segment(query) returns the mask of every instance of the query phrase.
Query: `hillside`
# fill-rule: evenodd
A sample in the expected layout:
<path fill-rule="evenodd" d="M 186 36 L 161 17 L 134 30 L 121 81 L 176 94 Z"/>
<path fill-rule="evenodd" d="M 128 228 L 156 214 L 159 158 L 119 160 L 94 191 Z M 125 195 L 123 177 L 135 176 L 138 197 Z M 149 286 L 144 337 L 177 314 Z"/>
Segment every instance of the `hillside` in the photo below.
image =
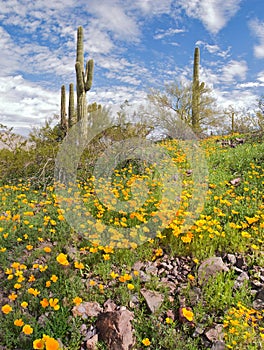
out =
<path fill-rule="evenodd" d="M 3 183 L 0 189 L 2 199 L 0 211 L 0 320 L 1 324 L 0 349 L 65 349 L 73 350 L 96 349 L 153 349 L 158 350 L 185 349 L 189 350 L 222 349 L 261 349 L 264 344 L 264 199 L 263 188 L 264 178 L 263 157 L 264 145 L 260 139 L 235 135 L 222 137 L 211 137 L 201 141 L 194 147 L 173 139 L 158 144 L 174 164 L 160 163 L 157 172 L 154 164 L 132 161 L 118 165 L 110 177 L 103 177 L 96 183 L 93 174 L 85 179 L 81 169 L 76 188 L 71 184 L 67 189 L 51 184 L 40 187 L 35 183 L 22 180 Z M 175 165 L 174 179 L 167 179 L 164 170 L 168 171 Z M 171 217 L 164 229 L 160 224 L 167 216 Z M 168 188 L 172 183 L 176 184 L 174 189 Z M 123 208 L 116 206 L 121 200 Z M 146 198 L 141 186 L 145 186 Z M 165 206 L 172 201 L 172 206 Z"/>

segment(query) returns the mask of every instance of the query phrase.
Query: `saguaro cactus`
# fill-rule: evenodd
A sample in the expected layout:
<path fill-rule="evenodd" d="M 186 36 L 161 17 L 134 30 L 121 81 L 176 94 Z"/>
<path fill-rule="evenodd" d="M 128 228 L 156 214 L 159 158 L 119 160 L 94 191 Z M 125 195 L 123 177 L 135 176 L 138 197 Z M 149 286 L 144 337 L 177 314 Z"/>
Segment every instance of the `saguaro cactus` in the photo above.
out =
<path fill-rule="evenodd" d="M 65 134 L 67 133 L 68 125 L 67 119 L 66 116 L 66 92 L 65 85 L 62 85 L 61 88 L 61 114 L 60 118 L 61 118 L 60 122 L 63 133 Z"/>
<path fill-rule="evenodd" d="M 193 75 L 192 90 L 192 127 L 194 131 L 195 132 L 199 133 L 200 129 L 200 102 L 201 94 L 204 88 L 205 84 L 203 83 L 200 84 L 199 79 L 199 72 L 200 56 L 200 52 L 198 47 L 196 47 L 194 53 Z"/>
<path fill-rule="evenodd" d="M 74 105 L 74 84 L 72 83 L 70 84 L 69 85 L 69 98 L 68 115 L 68 123 L 70 129 L 75 123 L 76 121 L 76 115 Z"/>
<path fill-rule="evenodd" d="M 78 26 L 77 39 L 77 54 L 75 67 L 76 73 L 76 79 L 77 101 L 77 121 L 81 120 L 86 114 L 86 92 L 90 90 L 92 85 L 94 63 L 92 59 L 87 61 L 85 71 L 84 73 L 84 62 L 83 39 L 83 28 Z"/>

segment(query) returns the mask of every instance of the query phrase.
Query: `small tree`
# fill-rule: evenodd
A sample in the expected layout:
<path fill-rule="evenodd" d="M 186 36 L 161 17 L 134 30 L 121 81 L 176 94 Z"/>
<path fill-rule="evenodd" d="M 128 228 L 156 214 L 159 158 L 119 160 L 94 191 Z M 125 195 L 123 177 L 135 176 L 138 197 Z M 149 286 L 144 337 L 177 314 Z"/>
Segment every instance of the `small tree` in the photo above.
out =
<path fill-rule="evenodd" d="M 212 91 L 204 86 L 200 93 L 199 102 L 199 114 L 196 118 L 196 125 L 200 124 L 198 133 L 198 126 L 194 128 L 192 111 L 193 103 L 192 98 L 193 88 L 192 84 L 172 83 L 166 86 L 164 92 L 153 89 L 149 92 L 148 99 L 150 102 L 150 112 L 154 125 L 166 131 L 167 130 L 169 135 L 176 129 L 179 122 L 183 125 L 185 124 L 198 134 L 207 131 L 209 127 L 213 127 L 217 125 L 219 115 L 215 104 L 215 100 L 210 93 Z"/>
<path fill-rule="evenodd" d="M 264 129 L 264 95 L 258 99 L 258 107 L 256 113 L 256 115 L 258 127 L 263 133 Z"/>

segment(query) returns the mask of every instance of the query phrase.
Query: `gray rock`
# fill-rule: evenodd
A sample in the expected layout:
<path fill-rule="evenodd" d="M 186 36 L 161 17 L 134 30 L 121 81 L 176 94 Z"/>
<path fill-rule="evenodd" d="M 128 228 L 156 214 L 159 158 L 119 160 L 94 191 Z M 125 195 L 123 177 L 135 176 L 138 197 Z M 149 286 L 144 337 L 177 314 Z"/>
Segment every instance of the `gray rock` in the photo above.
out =
<path fill-rule="evenodd" d="M 249 280 L 249 277 L 247 273 L 246 272 L 242 272 L 237 278 L 234 284 L 234 288 L 241 288 L 243 285 L 245 281 Z"/>
<path fill-rule="evenodd" d="M 264 308 L 264 301 L 260 299 L 255 299 L 253 302 L 253 308 L 259 311 L 263 310 Z"/>
<path fill-rule="evenodd" d="M 103 310 L 100 305 L 96 302 L 84 302 L 80 304 L 73 307 L 72 312 L 74 317 L 79 316 L 80 316 L 84 319 L 88 318 L 89 317 L 95 317 L 99 315 Z"/>
<path fill-rule="evenodd" d="M 139 277 L 142 282 L 149 282 L 151 280 L 151 276 L 150 275 L 145 273 L 144 271 L 140 270 L 139 273 Z"/>
<path fill-rule="evenodd" d="M 201 326 L 198 325 L 195 329 L 194 334 L 193 332 L 193 336 L 194 338 L 199 336 L 203 334 L 205 329 Z"/>
<path fill-rule="evenodd" d="M 211 350 L 225 350 L 226 348 L 225 343 L 221 341 L 216 341 L 218 342 L 215 342 L 211 348 Z"/>
<path fill-rule="evenodd" d="M 237 264 L 236 263 L 236 258 L 234 254 L 227 254 L 227 258 L 229 262 L 233 265 Z"/>
<path fill-rule="evenodd" d="M 164 296 L 161 294 L 155 291 L 151 291 L 146 289 L 141 289 L 140 291 L 143 297 L 144 297 L 149 308 L 152 313 L 159 309 L 164 300 Z"/>
<path fill-rule="evenodd" d="M 218 324 L 213 328 L 209 329 L 205 334 L 208 340 L 212 341 L 210 342 L 222 341 L 223 339 L 223 326 L 222 324 Z"/>
<path fill-rule="evenodd" d="M 264 286 L 262 289 L 257 292 L 256 299 L 259 299 L 263 301 L 264 303 Z"/>
<path fill-rule="evenodd" d="M 198 269 L 198 280 L 200 284 L 204 284 L 208 282 L 209 278 L 215 276 L 217 273 L 229 271 L 228 267 L 225 265 L 221 257 L 210 257 L 202 262 Z"/>
<path fill-rule="evenodd" d="M 148 265 L 150 266 L 146 266 L 145 271 L 147 274 L 154 275 L 154 276 L 158 275 L 158 268 L 154 265 Z"/>

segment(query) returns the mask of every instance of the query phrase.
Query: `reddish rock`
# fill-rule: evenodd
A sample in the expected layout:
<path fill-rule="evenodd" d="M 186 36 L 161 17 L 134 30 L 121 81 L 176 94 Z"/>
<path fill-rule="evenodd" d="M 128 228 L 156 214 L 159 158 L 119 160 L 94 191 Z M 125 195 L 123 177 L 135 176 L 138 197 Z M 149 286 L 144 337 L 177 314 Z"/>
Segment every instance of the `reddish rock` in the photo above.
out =
<path fill-rule="evenodd" d="M 98 334 L 95 334 L 92 338 L 88 339 L 86 343 L 87 350 L 96 350 L 97 348 L 98 338 Z"/>
<path fill-rule="evenodd" d="M 73 307 L 72 312 L 74 317 L 79 316 L 80 316 L 84 319 L 86 319 L 88 317 L 97 317 L 103 310 L 97 302 L 85 302 Z"/>
<path fill-rule="evenodd" d="M 143 296 L 144 297 L 149 308 L 152 313 L 153 313 L 157 310 L 158 310 L 162 303 L 164 299 L 164 296 L 161 294 L 155 291 L 151 291 L 146 289 L 141 289 L 140 291 Z"/>
<path fill-rule="evenodd" d="M 99 340 L 104 341 L 109 349 L 114 350 L 131 350 L 135 344 L 135 340 L 131 323 L 133 319 L 133 313 L 124 308 L 120 310 L 114 311 L 101 313 L 98 317 L 96 324 L 98 330 Z"/>

